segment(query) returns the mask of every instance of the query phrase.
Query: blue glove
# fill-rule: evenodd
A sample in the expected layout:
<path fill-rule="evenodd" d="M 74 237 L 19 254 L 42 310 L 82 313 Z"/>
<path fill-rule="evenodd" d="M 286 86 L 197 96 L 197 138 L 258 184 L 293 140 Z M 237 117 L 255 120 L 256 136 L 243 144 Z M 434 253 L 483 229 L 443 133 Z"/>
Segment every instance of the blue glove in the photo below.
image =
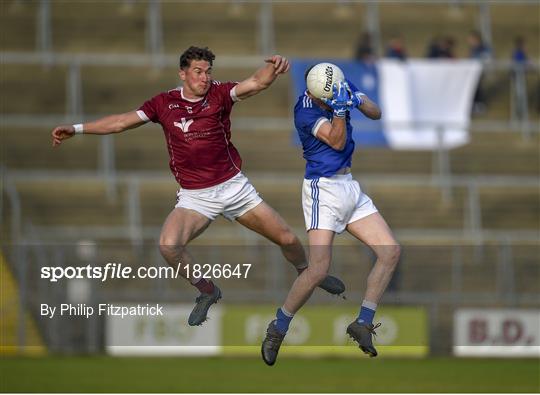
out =
<path fill-rule="evenodd" d="M 323 98 L 321 100 L 333 109 L 333 113 L 335 117 L 343 118 L 352 105 L 352 101 L 349 92 L 347 88 L 348 85 L 344 82 L 339 81 L 333 85 L 333 99 Z"/>
<path fill-rule="evenodd" d="M 353 92 L 349 85 L 347 81 L 343 82 L 346 86 L 346 88 L 350 95 L 351 104 L 350 105 L 351 107 L 356 108 L 360 106 L 364 103 L 364 98 L 363 100 L 362 95 L 366 95 L 362 92 L 358 91 Z"/>

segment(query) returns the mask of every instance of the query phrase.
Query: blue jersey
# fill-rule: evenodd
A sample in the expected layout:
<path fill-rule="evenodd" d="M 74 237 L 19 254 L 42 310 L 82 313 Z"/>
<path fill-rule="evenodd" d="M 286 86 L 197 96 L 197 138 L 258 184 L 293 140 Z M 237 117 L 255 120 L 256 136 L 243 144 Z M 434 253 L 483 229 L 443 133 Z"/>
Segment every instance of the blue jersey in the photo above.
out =
<path fill-rule="evenodd" d="M 343 150 L 337 151 L 322 141 L 316 138 L 314 134 L 323 122 L 327 121 L 331 122 L 333 117 L 333 112 L 325 110 L 317 105 L 306 92 L 300 96 L 295 106 L 294 113 L 294 122 L 303 147 L 303 156 L 307 161 L 306 166 L 305 179 L 315 179 L 321 177 L 330 177 L 336 174 L 337 171 L 345 167 L 351 167 L 351 160 L 355 145 L 352 136 L 352 127 L 350 121 L 350 116 L 348 111 L 346 117 L 346 126 L 347 132 L 346 142 Z"/>

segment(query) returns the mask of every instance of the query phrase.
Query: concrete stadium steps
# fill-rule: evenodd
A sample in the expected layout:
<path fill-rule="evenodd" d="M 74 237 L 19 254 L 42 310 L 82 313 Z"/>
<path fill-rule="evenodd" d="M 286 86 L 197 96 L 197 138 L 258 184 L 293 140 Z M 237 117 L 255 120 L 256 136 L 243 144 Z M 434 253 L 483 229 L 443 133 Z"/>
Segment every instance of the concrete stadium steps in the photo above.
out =
<path fill-rule="evenodd" d="M 128 131 L 114 136 L 115 156 L 116 168 L 121 171 L 154 171 L 159 170 L 170 175 L 169 162 L 169 155 L 165 138 L 160 125 L 149 124 L 140 128 Z"/>
<path fill-rule="evenodd" d="M 284 2 L 273 5 L 274 17 L 275 45 L 277 52 L 297 57 L 332 58 L 353 58 L 357 38 L 362 31 L 363 22 L 365 17 L 365 6 L 361 4 L 338 5 L 334 2 L 322 3 L 288 3 Z"/>
<path fill-rule="evenodd" d="M 298 149 L 291 144 L 291 131 L 257 132 L 246 130 L 237 130 L 234 126 L 235 122 L 233 116 L 232 141 L 240 153 L 243 161 L 243 171 L 248 171 L 302 172 L 305 165 Z M 141 128 L 133 130 L 114 136 L 116 165 L 119 170 L 131 171 L 138 170 L 157 170 L 170 171 L 168 166 L 169 158 L 165 139 L 161 127 L 157 125 L 150 124 Z M 271 150 L 266 143 L 270 139 L 272 143 Z"/>
<path fill-rule="evenodd" d="M 155 69 L 149 67 L 86 66 L 81 67 L 82 105 L 84 114 L 107 114 L 127 112 L 137 108 L 155 95 L 179 86 L 178 68 L 174 67 Z M 10 64 L 1 66 L 0 81 L 2 88 L 0 95 L 0 109 L 2 114 L 64 115 L 67 108 L 67 90 L 68 68 L 63 66 L 46 67 L 38 65 L 27 65 Z M 247 117 L 288 117 L 291 111 L 290 104 L 290 76 L 285 76 L 274 83 L 271 89 L 257 96 L 238 103 L 234 106 L 233 115 Z M 257 68 L 220 68 L 216 65 L 215 79 L 223 81 L 237 81 L 249 78 Z M 262 56 L 260 65 L 264 65 Z"/>
<path fill-rule="evenodd" d="M 540 25 L 538 16 L 540 15 L 540 3 L 532 4 L 515 4 L 511 3 L 503 4 L 492 4 L 490 7 L 490 12 L 492 19 L 492 25 L 493 45 L 495 49 L 495 55 L 497 58 L 510 59 L 514 46 L 514 40 L 516 36 L 523 36 L 526 42 L 525 48 L 531 60 L 540 57 Z"/>
<path fill-rule="evenodd" d="M 449 292 L 451 289 L 451 272 L 452 268 L 451 254 L 452 248 L 444 246 L 419 246 L 403 247 L 401 260 L 397 274 L 399 277 L 400 290 L 414 290 L 420 292 Z M 426 279 L 430 279 L 429 283 Z"/>
<path fill-rule="evenodd" d="M 100 2 L 98 7 L 94 2 L 79 1 L 51 3 L 52 46 L 55 51 L 120 53 L 125 52 L 145 52 L 148 2 Z M 234 2 L 164 2 L 161 7 L 165 53 L 176 53 L 190 45 L 207 45 L 219 54 L 257 54 L 259 36 L 258 21 L 261 4 Z M 352 56 L 357 38 L 365 26 L 366 8 L 364 4 L 346 3 L 281 3 L 273 4 L 273 14 L 276 51 L 295 56 L 336 58 Z M 457 39 L 456 52 L 459 57 L 468 57 L 466 34 L 476 27 L 479 16 L 478 7 L 474 5 L 424 4 L 386 4 L 378 5 L 383 46 L 394 34 L 403 34 L 410 57 L 424 57 L 430 39 L 437 35 L 451 35 Z M 495 57 L 501 59 L 509 59 L 515 35 L 523 35 L 526 39 L 530 57 L 535 59 L 540 53 L 539 43 L 538 4 L 490 4 Z M 13 0 L 2 2 L 0 45 L 1 50 L 32 50 L 36 48 L 38 2 L 25 2 Z M 519 28 L 514 24 L 519 20 Z"/>
<path fill-rule="evenodd" d="M 435 228 L 442 229 L 463 228 L 466 210 L 467 198 L 466 191 L 461 188 L 454 188 L 451 202 L 446 204 L 442 198 L 440 189 L 433 187 L 404 186 L 400 185 L 386 186 L 369 186 L 365 189 L 392 227 L 399 228 Z M 540 211 L 540 195 L 537 187 L 488 187 L 484 186 L 479 188 L 482 223 L 484 229 L 502 230 L 507 229 L 523 229 L 536 230 L 540 228 L 540 219 L 537 215 Z"/>
<path fill-rule="evenodd" d="M 400 290 L 415 290 L 421 292 L 426 292 L 430 291 L 450 295 L 455 292 L 456 296 L 463 292 L 471 294 L 479 294 L 483 292 L 500 293 L 511 299 L 511 292 L 528 293 L 533 293 L 537 291 L 540 272 L 538 261 L 540 254 L 538 244 L 530 243 L 514 243 L 507 246 L 489 243 L 483 246 L 466 245 L 414 246 L 404 245 L 398 273 Z M 498 274 L 501 269 L 501 256 L 508 252 L 512 251 L 513 271 L 506 267 Z M 455 303 L 465 303 L 476 306 L 482 300 L 466 299 L 457 299 Z M 515 281 L 515 290 L 509 286 Z M 428 284 L 426 278 L 432 279 Z M 462 262 L 459 267 L 456 262 Z"/>
<path fill-rule="evenodd" d="M 103 142 L 101 137 L 89 135 L 74 137 L 55 149 L 51 147 L 50 134 L 55 124 L 51 123 L 41 128 L 4 126 L 0 135 L 2 146 L 2 162 L 11 169 L 97 170 L 100 165 L 100 148 Z M 540 136 L 533 135 L 528 141 L 516 132 L 502 133 L 472 133 L 471 144 L 449 151 L 450 169 L 454 175 L 510 175 L 535 176 L 540 165 L 540 154 L 537 149 Z M 300 148 L 293 144 L 292 130 L 264 131 L 237 129 L 233 118 L 232 141 L 238 149 L 243 160 L 244 172 L 272 172 L 302 175 L 305 165 Z M 168 164 L 169 158 L 163 133 L 159 125 L 150 124 L 140 128 L 109 137 L 114 141 L 115 162 L 118 170 L 131 171 L 169 171 Z M 434 153 L 430 151 L 398 151 L 381 148 L 358 147 L 353 157 L 353 171 L 356 177 L 366 174 L 417 174 L 430 175 L 434 170 Z"/>
<path fill-rule="evenodd" d="M 456 200 L 447 206 L 442 202 L 440 189 L 433 187 L 410 187 L 401 185 L 389 186 L 368 186 L 362 183 L 362 188 L 373 200 L 379 210 L 392 228 L 416 228 L 459 229 L 463 228 L 464 208 L 462 191 L 456 190 Z M 257 182 L 257 178 L 253 176 L 252 181 L 260 194 L 269 204 L 286 218 L 294 226 L 302 227 L 304 223 L 301 205 L 301 177 L 296 185 L 279 186 L 278 184 L 273 184 Z"/>
<path fill-rule="evenodd" d="M 37 227 L 50 226 L 53 235 L 59 230 L 71 229 L 69 236 L 77 239 L 88 237 L 85 229 L 102 229 L 113 235 L 113 230 L 124 230 L 126 237 L 135 236 L 138 228 L 129 228 L 128 205 L 128 186 L 119 186 L 116 200 L 108 200 L 105 182 L 99 181 L 66 181 L 43 182 L 37 181 L 17 182 L 17 189 L 21 198 L 23 217 Z M 439 232 L 461 232 L 465 225 L 467 199 L 464 190 L 455 187 L 452 202 L 444 203 L 439 188 L 398 185 L 386 186 L 385 185 L 362 185 L 394 231 L 420 232 L 429 229 Z M 481 226 L 484 231 L 534 231 L 540 228 L 539 218 L 536 214 L 540 211 L 538 189 L 533 187 L 501 188 L 484 187 L 479 190 L 481 205 Z M 160 228 L 175 204 L 176 185 L 172 179 L 168 181 L 154 181 L 142 182 L 139 196 L 141 207 L 140 225 L 153 229 L 152 234 L 146 233 L 146 237 L 154 237 L 157 243 Z M 301 177 L 297 183 L 288 182 L 281 185 L 260 179 L 255 175 L 251 180 L 265 201 L 281 214 L 290 225 L 300 233 L 304 232 L 304 221 L 301 206 Z M 251 245 L 263 242 L 263 238 L 247 231 L 237 224 L 232 224 L 220 217 L 196 244 L 211 246 L 239 242 Z"/>
<path fill-rule="evenodd" d="M 293 109 L 297 98 L 291 96 L 291 90 L 292 82 L 290 74 L 276 80 L 269 89 L 256 96 L 252 97 L 247 100 L 236 103 L 233 109 L 233 122 L 235 117 L 279 117 L 281 118 L 292 117 Z M 224 80 L 241 80 L 249 77 L 255 72 L 255 68 L 242 72 L 241 74 L 229 72 L 223 74 L 229 78 L 222 78 Z M 216 71 L 216 77 L 220 79 L 219 75 Z M 237 76 L 237 78 L 231 78 L 230 76 Z"/>
<path fill-rule="evenodd" d="M 399 228 L 419 229 L 426 228 L 449 229 L 463 229 L 464 207 L 465 198 L 462 191 L 456 191 L 455 201 L 448 205 L 443 203 L 438 188 L 430 187 L 409 187 L 396 185 L 392 187 L 372 187 L 364 188 L 392 227 Z M 281 185 L 271 182 L 264 182 L 255 176 L 251 180 L 262 198 L 283 216 L 288 223 L 297 228 L 304 228 L 304 221 L 301 205 L 301 176 L 297 184 L 287 183 Z M 152 226 L 160 226 L 174 205 L 176 200 L 174 182 L 169 183 L 151 183 L 141 186 L 142 224 Z M 224 220 L 222 225 L 227 225 Z"/>
<path fill-rule="evenodd" d="M 464 215 L 464 204 L 465 198 L 464 191 L 460 188 L 454 188 L 455 199 L 450 203 L 446 205 L 442 198 L 440 189 L 435 187 L 397 186 L 371 187 L 365 188 L 379 210 L 393 228 L 419 228 L 458 229 L 463 227 Z"/>
<path fill-rule="evenodd" d="M 243 168 L 247 171 L 271 171 L 303 174 L 305 167 L 305 161 L 302 156 L 301 147 L 295 145 L 293 141 L 293 124 L 290 130 L 263 131 L 233 130 L 232 141 L 238 149 L 243 159 Z M 353 159 L 353 171 L 359 178 L 361 174 L 374 173 L 419 174 L 430 174 L 432 170 L 433 155 L 432 151 L 394 151 L 387 149 L 357 146 Z M 265 143 L 271 141 L 271 146 Z"/>
<path fill-rule="evenodd" d="M 536 187 L 485 187 L 480 190 L 480 197 L 482 209 L 483 227 L 487 228 L 504 229 L 514 229 L 519 228 L 540 229 L 540 191 L 537 185 Z"/>
<path fill-rule="evenodd" d="M 2 1 L 0 5 L 1 9 L 0 16 L 0 50 L 5 51 L 33 51 L 37 47 L 36 42 L 37 26 L 36 21 L 39 4 L 35 1 L 15 1 Z"/>
<path fill-rule="evenodd" d="M 514 272 L 513 275 L 516 281 L 516 287 L 515 291 L 526 293 L 533 293 L 538 292 L 538 283 L 540 279 L 540 246 L 537 241 L 537 244 L 528 245 L 524 243 L 521 245 L 512 245 L 511 256 L 515 261 L 520 263 L 519 269 Z"/>
<path fill-rule="evenodd" d="M 346 289 L 345 295 L 349 301 L 354 300 L 358 300 L 365 292 L 367 278 L 375 261 L 374 254 L 366 247 L 356 239 L 344 232 L 342 235 L 336 236 L 332 252 L 332 263 L 330 267 L 329 273 L 341 279 L 345 283 Z M 320 301 L 328 301 L 329 296 L 323 291 L 317 290 L 312 298 L 319 298 Z M 294 281 L 294 277 L 289 277 L 290 285 Z M 284 293 L 288 292 L 286 284 Z M 359 295 L 356 297 L 350 297 L 353 295 Z"/>
<path fill-rule="evenodd" d="M 98 8 L 94 3 L 82 1 L 52 2 L 51 17 L 53 50 L 61 52 L 106 52 L 110 53 L 145 52 L 145 36 L 148 7 L 146 2 L 127 3 L 123 2 L 100 3 Z M 258 54 L 259 31 L 257 23 L 260 11 L 260 4 L 225 2 L 221 3 L 173 2 L 162 2 L 162 8 L 164 49 L 166 53 L 177 53 L 191 45 L 208 46 L 218 54 Z M 334 39 L 328 37 L 330 32 L 340 30 L 341 40 L 357 36 L 360 30 L 356 22 L 355 15 L 362 15 L 363 6 L 355 5 L 337 7 L 332 3 L 302 5 L 274 4 L 274 13 L 276 41 L 276 51 L 311 56 L 350 57 L 354 47 L 336 47 Z M 35 34 L 38 3 L 27 4 L 16 1 L 5 3 L 6 12 L 2 19 L 2 50 L 32 50 L 36 47 Z M 290 31 L 305 31 L 307 35 L 291 35 Z M 29 28 L 35 31 L 31 34 L 27 33 Z M 317 41 L 317 47 L 311 44 Z"/>
<path fill-rule="evenodd" d="M 74 181 L 50 181 L 44 182 L 32 181 L 17 183 L 16 187 L 21 199 L 21 209 L 23 218 L 27 218 L 35 225 L 67 225 L 77 227 L 81 227 L 97 225 L 107 226 L 114 225 L 123 225 L 127 223 L 126 216 L 127 205 L 125 197 L 126 193 L 125 188 L 119 187 L 117 200 L 108 200 L 105 182 L 99 181 L 83 181 L 79 182 Z"/>
<path fill-rule="evenodd" d="M 534 176 L 538 174 L 538 170 L 540 167 L 540 152 L 538 149 L 540 142 L 540 137 L 537 133 L 527 139 L 517 133 L 479 133 L 471 133 L 471 140 L 470 144 L 455 149 L 450 151 L 451 172 L 458 174 L 473 174 L 524 175 Z"/>
<path fill-rule="evenodd" d="M 122 53 L 145 52 L 146 15 L 148 7 L 145 3 L 137 2 L 101 2 L 97 3 L 78 0 L 69 2 L 51 2 L 52 45 L 54 50 L 60 52 L 79 52 L 83 53 L 94 52 Z"/>
<path fill-rule="evenodd" d="M 404 37 L 409 55 L 413 57 L 425 57 L 429 41 L 436 36 L 453 36 L 456 40 L 456 53 L 458 57 L 469 57 L 469 51 L 466 39 L 469 32 L 477 28 L 477 23 L 479 16 L 478 6 L 472 5 L 426 4 L 386 4 L 379 5 L 379 15 L 383 42 L 386 43 L 393 35 L 400 34 Z M 538 38 L 540 33 L 538 19 L 540 8 L 539 4 L 490 4 L 490 11 L 492 22 L 493 45 L 495 58 L 502 59 L 509 59 L 511 55 L 515 36 L 522 35 L 526 38 L 528 51 L 531 58 L 537 57 L 540 52 Z M 515 22 L 519 20 L 519 27 Z"/>
<path fill-rule="evenodd" d="M 533 134 L 528 141 L 519 133 L 508 132 L 506 133 L 472 133 L 470 144 L 449 151 L 450 169 L 453 174 L 466 174 L 536 175 L 540 164 L 540 153 L 538 152 L 539 136 Z M 234 130 L 234 117 L 233 119 L 233 141 L 243 158 L 245 171 L 274 171 L 301 172 L 306 166 L 299 147 L 293 146 L 292 129 L 273 132 Z M 353 171 L 359 178 L 360 174 L 379 173 L 406 174 L 429 174 L 436 170 L 436 154 L 431 151 L 403 151 L 380 148 L 357 146 L 353 159 Z M 272 140 L 271 149 L 261 142 Z"/>
<path fill-rule="evenodd" d="M 210 2 L 206 3 L 188 2 L 163 2 L 162 7 L 164 48 L 167 53 L 180 53 L 191 45 L 200 46 L 208 46 L 216 55 L 223 54 L 242 55 L 258 53 L 258 32 L 257 21 L 259 10 L 259 4 L 237 4 L 225 2 Z"/>
<path fill-rule="evenodd" d="M 90 66 L 81 68 L 82 104 L 85 114 L 108 114 L 133 110 L 158 93 L 171 89 L 178 85 L 177 69 L 156 70 L 144 67 L 97 67 Z M 2 114 L 63 115 L 67 110 L 66 82 L 68 78 L 68 67 L 60 66 L 45 67 L 38 65 L 9 65 L 2 65 L 2 73 L 0 73 L 0 83 L 2 87 L 0 94 Z"/>
<path fill-rule="evenodd" d="M 51 132 L 55 125 L 51 125 L 37 128 L 11 127 L 3 126 L 0 134 L 1 156 L 1 161 L 8 169 L 19 170 L 61 170 L 65 171 L 82 170 L 95 171 L 99 166 L 99 153 L 101 142 L 99 136 L 84 136 L 84 138 L 75 137 L 54 148 L 52 146 Z"/>
<path fill-rule="evenodd" d="M 89 67 L 81 67 L 81 74 L 84 111 L 89 114 L 110 114 L 127 112 L 138 108 L 147 100 L 160 93 L 178 86 L 179 79 L 175 68 L 155 69 L 148 67 Z"/>
<path fill-rule="evenodd" d="M 90 2 L 78 0 L 69 2 L 59 1 L 51 1 L 51 9 L 52 49 L 57 52 L 107 52 L 112 53 L 145 52 L 146 13 L 148 8 L 146 4 L 141 2 Z M 11 0 L 2 2 L 2 13 L 0 21 L 0 50 L 19 51 L 31 51 L 37 48 L 36 38 L 39 7 L 39 1 L 26 1 Z"/>
<path fill-rule="evenodd" d="M 466 40 L 467 34 L 477 26 L 478 14 L 478 7 L 473 5 L 462 5 L 453 7 L 448 4 L 423 4 L 379 4 L 379 15 L 381 26 L 382 40 L 385 45 L 394 35 L 400 35 L 404 38 L 407 51 L 410 57 L 425 57 L 430 40 L 435 37 L 449 35 L 456 39 L 456 52 L 459 57 L 468 57 L 468 50 Z"/>
<path fill-rule="evenodd" d="M 155 68 L 139 66 L 126 67 L 116 66 L 82 66 L 80 72 L 82 91 L 82 111 L 86 114 L 103 114 L 120 113 L 136 109 L 146 101 L 158 93 L 172 89 L 180 84 L 176 67 Z M 7 64 L 1 66 L 0 83 L 3 88 L 0 93 L 0 111 L 6 115 L 19 114 L 39 114 L 43 115 L 64 114 L 68 106 L 67 88 L 68 70 L 66 66 L 52 66 Z M 291 76 L 287 75 L 278 79 L 269 90 L 249 99 L 236 104 L 233 111 L 233 117 L 265 117 L 292 118 L 292 108 L 296 100 L 291 94 Z M 511 107 L 510 98 L 510 79 L 508 73 L 501 71 L 489 75 L 484 81 L 484 88 L 487 99 L 487 109 L 485 113 L 474 115 L 475 119 L 509 119 Z M 219 67 L 219 53 L 215 66 L 214 78 L 223 81 L 239 81 L 249 77 L 257 67 L 239 68 Z M 535 93 L 539 82 L 537 73 L 527 73 L 527 89 L 530 94 L 529 103 L 529 116 L 531 120 L 539 119 L 539 114 L 536 108 L 538 103 Z M 262 55 L 260 65 L 264 64 Z"/>
<path fill-rule="evenodd" d="M 511 95 L 514 89 L 511 73 L 507 70 L 491 70 L 483 74 L 481 81 L 482 90 L 486 106 L 484 110 L 479 113 L 472 113 L 472 119 L 494 120 L 513 119 L 512 108 L 513 105 Z M 537 92 L 540 81 L 540 76 L 538 72 L 531 70 L 525 73 L 525 83 L 527 88 L 528 98 L 528 112 L 529 120 L 534 121 L 538 121 L 540 115 L 538 94 Z"/>
<path fill-rule="evenodd" d="M 386 186 L 369 185 L 363 184 L 363 188 L 373 200 L 392 228 L 403 229 L 463 229 L 467 198 L 463 188 L 453 188 L 453 200 L 449 203 L 444 202 L 439 188 L 400 185 Z M 509 191 L 502 188 L 498 189 L 483 187 L 480 191 L 482 223 L 485 229 L 528 229 L 532 230 L 540 228 L 539 220 L 535 213 L 540 212 L 538 190 L 533 187 L 514 188 Z M 301 177 L 298 178 L 298 183 L 286 183 L 282 185 L 261 180 L 255 174 L 250 179 L 264 200 L 275 209 L 294 227 L 303 228 L 304 220 L 301 207 Z M 158 185 L 141 189 L 141 201 L 143 205 L 143 223 L 159 225 L 168 213 L 175 201 L 173 190 L 173 182 L 160 190 L 161 197 L 157 197 Z"/>
<path fill-rule="evenodd" d="M 140 186 L 141 217 L 141 221 L 143 225 L 161 227 L 165 220 L 176 204 L 176 193 L 178 189 L 178 185 L 172 177 L 171 178 L 170 182 L 165 182 L 147 183 Z"/>
<path fill-rule="evenodd" d="M 30 114 L 39 115 L 62 114 L 66 113 L 66 88 L 67 68 L 62 66 L 46 67 L 35 65 L 23 65 L 1 64 L 0 85 L 2 88 L 0 92 L 0 112 L 3 114 Z"/>
<path fill-rule="evenodd" d="M 137 108 L 147 100 L 160 93 L 177 87 L 180 83 L 177 68 L 154 69 L 141 67 L 83 67 L 81 73 L 84 95 L 83 100 L 85 112 L 91 114 L 105 114 L 130 111 Z M 237 103 L 234 107 L 233 115 L 255 117 L 259 116 L 276 117 L 286 117 L 290 114 L 289 102 L 289 76 L 279 79 L 273 84 L 272 89 L 248 100 Z M 214 79 L 222 81 L 238 81 L 248 78 L 255 72 L 256 68 L 240 69 L 221 68 L 216 64 L 217 69 L 214 74 Z M 260 65 L 264 65 L 262 56 Z"/>
<path fill-rule="evenodd" d="M 2 161 L 9 169 L 44 170 L 86 170 L 93 171 L 100 168 L 102 137 L 89 135 L 75 137 L 63 143 L 60 147 L 52 148 L 50 134 L 55 124 L 51 123 L 42 127 L 3 126 L 0 136 L 2 151 Z M 540 165 L 539 136 L 533 135 L 527 140 L 517 132 L 502 133 L 472 133 L 470 144 L 450 151 L 450 170 L 456 175 L 510 175 L 535 176 Z M 248 172 L 271 172 L 291 174 L 302 176 L 305 166 L 300 148 L 293 144 L 292 130 L 260 131 L 235 128 L 235 120 L 233 115 L 232 141 L 238 149 L 243 160 L 243 171 Z M 121 171 L 169 171 L 168 164 L 169 158 L 163 133 L 159 125 L 150 124 L 140 128 L 109 137 L 114 143 L 114 153 L 117 169 Z M 358 147 L 353 157 L 353 174 L 360 179 L 366 174 L 415 174 L 429 175 L 436 169 L 435 154 L 430 151 L 397 151 L 380 148 Z"/>

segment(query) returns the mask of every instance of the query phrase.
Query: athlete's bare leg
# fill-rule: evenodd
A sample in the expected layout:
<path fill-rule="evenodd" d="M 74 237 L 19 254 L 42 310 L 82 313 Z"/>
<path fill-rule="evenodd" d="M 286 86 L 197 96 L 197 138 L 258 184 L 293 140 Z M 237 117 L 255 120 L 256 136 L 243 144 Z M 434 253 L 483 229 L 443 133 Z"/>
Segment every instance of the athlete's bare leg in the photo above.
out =
<path fill-rule="evenodd" d="M 397 265 L 400 255 L 400 247 L 383 217 L 378 213 L 374 213 L 350 224 L 346 228 L 348 232 L 371 248 L 375 253 L 377 258 L 375 264 L 370 273 L 367 280 L 367 288 L 364 300 L 377 304 L 381 298 L 390 280 Z"/>
<path fill-rule="evenodd" d="M 204 232 L 211 222 L 207 217 L 193 210 L 182 208 L 174 208 L 166 219 L 162 228 L 160 239 L 160 252 L 169 265 L 176 268 L 179 262 L 182 262 L 180 273 L 184 278 L 188 278 L 185 268 L 186 264 L 193 265 L 193 259 L 186 249 L 187 244 Z"/>
<path fill-rule="evenodd" d="M 265 202 L 262 202 L 241 216 L 237 218 L 238 222 L 249 229 L 255 231 L 281 247 L 282 252 L 286 259 L 294 265 L 298 269 L 304 269 L 307 265 L 307 261 L 304 249 L 297 236 L 293 233 L 288 225 L 280 215 Z"/>
<path fill-rule="evenodd" d="M 330 266 L 332 255 L 332 245 L 335 233 L 329 230 L 310 230 L 308 234 L 309 240 L 309 266 L 297 277 L 288 294 L 283 307 L 289 313 L 294 314 L 302 307 L 309 298 L 315 289 L 327 275 Z"/>

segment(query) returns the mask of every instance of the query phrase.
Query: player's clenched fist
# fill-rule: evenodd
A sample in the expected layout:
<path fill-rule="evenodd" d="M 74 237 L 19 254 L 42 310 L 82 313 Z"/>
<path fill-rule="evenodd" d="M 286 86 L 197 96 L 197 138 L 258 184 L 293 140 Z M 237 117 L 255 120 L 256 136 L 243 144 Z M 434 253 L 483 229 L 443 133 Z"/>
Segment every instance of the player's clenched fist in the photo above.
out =
<path fill-rule="evenodd" d="M 52 136 L 52 143 L 53 147 L 58 145 L 61 144 L 61 141 L 67 139 L 75 135 L 75 130 L 74 126 L 70 125 L 63 125 L 57 127 L 53 130 L 51 134 Z"/>
<path fill-rule="evenodd" d="M 288 72 L 290 66 L 289 62 L 286 58 L 279 55 L 275 55 L 271 57 L 266 59 L 265 58 L 265 62 L 273 64 L 275 70 L 274 71 L 275 75 L 280 74 Z"/>

